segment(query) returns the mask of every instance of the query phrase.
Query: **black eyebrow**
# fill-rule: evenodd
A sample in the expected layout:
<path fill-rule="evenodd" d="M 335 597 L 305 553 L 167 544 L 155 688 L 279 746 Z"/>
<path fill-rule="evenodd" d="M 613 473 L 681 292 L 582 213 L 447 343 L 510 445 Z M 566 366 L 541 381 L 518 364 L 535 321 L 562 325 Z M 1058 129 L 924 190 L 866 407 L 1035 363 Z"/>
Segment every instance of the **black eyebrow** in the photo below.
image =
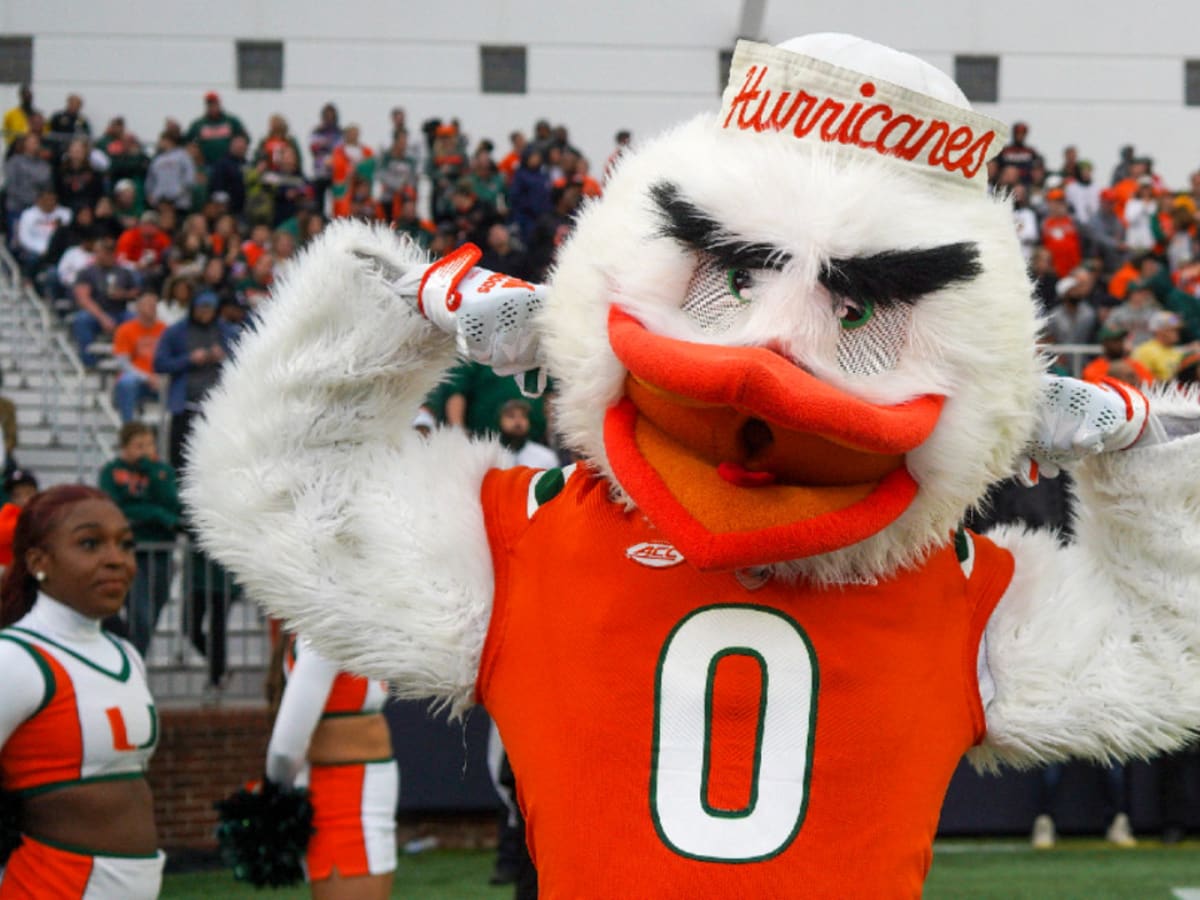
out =
<path fill-rule="evenodd" d="M 832 293 L 859 302 L 868 300 L 884 304 L 902 302 L 911 304 L 923 296 L 949 286 L 974 279 L 983 272 L 978 247 L 974 242 L 959 242 L 928 248 L 884 251 L 873 255 L 829 260 L 819 276 L 819 282 Z"/>
<path fill-rule="evenodd" d="M 673 183 L 662 181 L 651 186 L 650 194 L 657 208 L 662 223 L 657 235 L 675 240 L 693 250 L 710 254 L 724 268 L 766 269 L 781 270 L 790 260 L 792 255 L 782 248 L 767 243 L 748 241 L 727 230 L 712 215 L 685 198 L 680 188 Z"/>
<path fill-rule="evenodd" d="M 868 300 L 882 304 L 914 302 L 926 294 L 978 277 L 982 272 L 977 244 L 971 242 L 958 242 L 929 248 L 890 250 L 867 256 L 830 259 L 818 277 L 820 282 L 831 293 L 861 302 Z M 677 241 L 691 249 L 709 254 L 723 267 L 781 270 L 793 257 L 786 249 L 768 243 L 748 241 L 727 230 L 716 218 L 686 198 L 678 185 L 661 180 L 650 188 L 650 194 L 657 208 L 661 222 L 658 234 Z"/>

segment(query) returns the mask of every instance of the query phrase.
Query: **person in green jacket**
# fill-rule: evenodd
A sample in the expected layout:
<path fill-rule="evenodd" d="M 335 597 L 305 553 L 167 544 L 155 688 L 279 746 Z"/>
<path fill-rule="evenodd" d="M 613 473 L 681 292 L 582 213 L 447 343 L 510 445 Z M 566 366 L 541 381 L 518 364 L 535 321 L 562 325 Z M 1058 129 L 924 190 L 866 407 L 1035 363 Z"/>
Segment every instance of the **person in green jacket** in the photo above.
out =
<path fill-rule="evenodd" d="M 185 142 L 198 144 L 206 166 L 211 166 L 228 155 L 231 141 L 236 136 L 243 136 L 249 143 L 250 137 L 239 118 L 224 112 L 218 93 L 210 91 L 205 96 L 205 113 L 191 123 L 185 135 Z"/>
<path fill-rule="evenodd" d="M 119 433 L 120 448 L 117 456 L 102 469 L 98 486 L 112 498 L 131 523 L 136 544 L 137 571 L 126 605 L 127 630 L 131 641 L 142 655 L 146 653 L 160 613 L 168 598 L 174 542 L 182 518 L 175 470 L 168 464 L 157 460 L 153 429 L 141 422 L 131 421 L 124 425 Z"/>

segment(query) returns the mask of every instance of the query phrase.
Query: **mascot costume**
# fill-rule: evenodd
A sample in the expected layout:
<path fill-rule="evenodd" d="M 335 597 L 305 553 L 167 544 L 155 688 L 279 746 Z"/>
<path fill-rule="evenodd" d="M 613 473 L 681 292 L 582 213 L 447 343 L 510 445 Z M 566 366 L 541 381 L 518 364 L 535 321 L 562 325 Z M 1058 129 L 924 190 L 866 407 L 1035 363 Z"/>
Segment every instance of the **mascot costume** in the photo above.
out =
<path fill-rule="evenodd" d="M 458 713 L 480 702 L 498 724 L 515 773 L 544 897 L 919 897 L 946 787 L 964 752 L 981 768 L 1145 756 L 1183 744 L 1200 724 L 1200 485 L 1200 406 L 1193 396 L 1049 378 L 1036 344 L 1040 323 L 1006 200 L 988 194 L 985 164 L 1005 142 L 1001 125 L 977 114 L 947 76 L 916 58 L 851 36 L 820 34 L 778 46 L 740 42 L 721 110 L 675 127 L 624 159 L 603 197 L 585 208 L 545 288 L 478 269 L 472 246 L 433 263 L 383 228 L 335 222 L 286 274 L 212 396 L 191 447 L 190 504 L 206 545 L 264 605 L 339 664 Z M 555 381 L 554 424 L 580 461 L 560 470 L 511 469 L 501 445 L 442 429 L 424 440 L 407 427 L 415 409 L 459 354 L 508 374 L 547 370 Z M 959 524 L 994 481 L 1071 466 L 1078 490 L 1077 542 L 1011 527 L 980 537 Z"/>

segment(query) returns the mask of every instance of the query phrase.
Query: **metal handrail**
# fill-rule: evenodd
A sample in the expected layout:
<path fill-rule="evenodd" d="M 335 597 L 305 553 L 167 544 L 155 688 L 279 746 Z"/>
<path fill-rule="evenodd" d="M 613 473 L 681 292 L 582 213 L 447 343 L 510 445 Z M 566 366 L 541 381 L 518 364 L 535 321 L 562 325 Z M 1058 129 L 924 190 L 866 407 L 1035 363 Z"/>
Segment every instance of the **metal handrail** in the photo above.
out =
<path fill-rule="evenodd" d="M 100 428 L 84 415 L 90 409 L 96 411 L 115 429 L 119 427 L 119 419 L 103 394 L 90 392 L 86 386 L 87 373 L 74 350 L 55 326 L 54 319 L 40 297 L 23 281 L 18 265 L 6 248 L 0 246 L 0 264 L 11 292 L 19 301 L 17 325 L 30 339 L 27 344 L 19 343 L 17 353 L 26 358 L 34 354 L 40 359 L 43 421 L 50 427 L 51 445 L 62 446 L 67 445 L 60 414 L 64 398 L 73 397 L 77 415 L 75 424 L 76 476 L 79 481 L 91 480 L 111 451 Z M 68 365 L 70 372 L 66 377 L 52 363 L 52 355 Z"/>

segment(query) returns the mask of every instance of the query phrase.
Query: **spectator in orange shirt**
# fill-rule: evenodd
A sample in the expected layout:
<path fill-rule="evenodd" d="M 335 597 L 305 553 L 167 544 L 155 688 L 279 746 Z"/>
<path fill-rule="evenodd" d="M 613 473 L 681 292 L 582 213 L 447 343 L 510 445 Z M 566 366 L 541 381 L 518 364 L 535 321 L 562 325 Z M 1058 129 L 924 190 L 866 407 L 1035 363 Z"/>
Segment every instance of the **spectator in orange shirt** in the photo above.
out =
<path fill-rule="evenodd" d="M 297 141 L 291 133 L 286 119 L 281 114 L 272 114 L 269 119 L 268 132 L 259 143 L 255 151 L 254 162 L 265 161 L 267 166 L 267 170 L 272 172 L 283 171 L 284 151 L 289 148 L 293 151 L 297 164 L 296 171 L 299 172 L 300 149 Z"/>
<path fill-rule="evenodd" d="M 157 316 L 157 294 L 153 291 L 142 291 L 134 306 L 134 317 L 121 324 L 115 331 L 113 341 L 113 355 L 122 362 L 123 369 L 114 386 L 114 402 L 123 423 L 137 419 L 137 407 L 146 400 L 156 398 L 161 386 L 161 377 L 153 371 L 153 360 L 159 338 L 167 326 Z"/>
<path fill-rule="evenodd" d="M 1081 239 L 1079 229 L 1068 211 L 1063 189 L 1054 189 L 1046 192 L 1047 215 L 1042 224 L 1042 244 L 1051 254 L 1055 271 L 1060 278 L 1065 278 L 1070 272 L 1081 264 L 1083 256 Z"/>
<path fill-rule="evenodd" d="M 353 198 L 353 190 L 357 166 L 362 162 L 375 156 L 370 147 L 360 143 L 360 130 L 356 124 L 348 124 L 342 132 L 342 141 L 335 148 L 331 157 L 331 190 L 333 198 L 333 217 L 342 217 L 350 215 Z"/>
<path fill-rule="evenodd" d="M 155 286 L 161 284 L 164 272 L 164 255 L 171 245 L 171 238 L 160 226 L 160 216 L 156 211 L 148 210 L 140 216 L 137 226 L 125 230 L 117 240 L 116 249 L 117 261 L 134 269 L 140 276 L 144 284 Z"/>
<path fill-rule="evenodd" d="M 506 183 L 511 182 L 513 175 L 520 164 L 521 157 L 527 142 L 525 135 L 519 131 L 514 131 L 509 135 L 510 141 L 510 152 L 497 164 L 497 168 L 504 177 Z"/>
<path fill-rule="evenodd" d="M 13 556 L 12 545 L 16 524 L 22 510 L 28 502 L 38 491 L 38 482 L 32 473 L 27 470 L 15 469 L 4 480 L 4 490 L 8 500 L 0 509 L 0 573 L 11 565 Z"/>
<path fill-rule="evenodd" d="M 1082 380 L 1098 384 L 1106 377 L 1114 377 L 1121 381 L 1125 366 L 1133 372 L 1138 385 L 1148 385 L 1154 382 L 1154 376 L 1143 364 L 1129 357 L 1127 341 L 1128 332 L 1118 327 L 1105 327 L 1100 330 L 1098 337 L 1103 349 L 1103 354 L 1090 362 L 1082 371 Z"/>

